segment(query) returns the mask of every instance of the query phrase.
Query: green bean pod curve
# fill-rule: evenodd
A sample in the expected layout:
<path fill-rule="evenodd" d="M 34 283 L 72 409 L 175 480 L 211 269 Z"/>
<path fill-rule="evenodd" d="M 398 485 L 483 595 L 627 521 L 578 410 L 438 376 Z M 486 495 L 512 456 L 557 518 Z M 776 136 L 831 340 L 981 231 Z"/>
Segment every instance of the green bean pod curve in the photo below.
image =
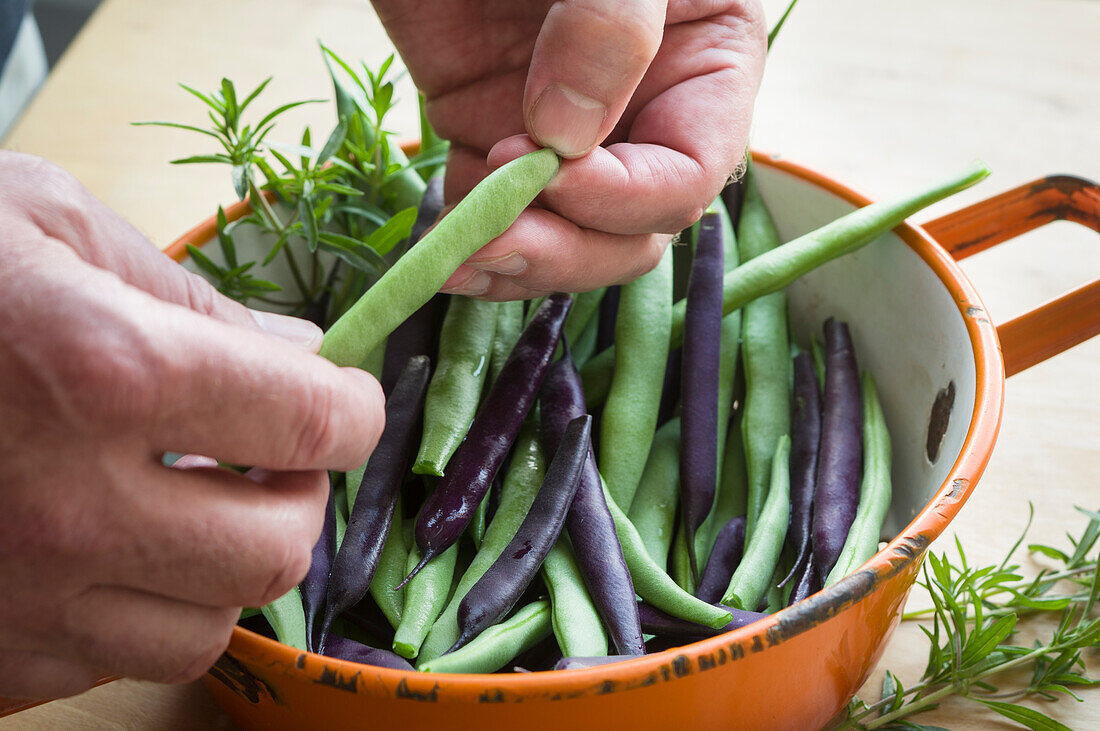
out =
<path fill-rule="evenodd" d="M 592 321 L 606 292 L 606 288 L 600 288 L 587 292 L 574 294 L 574 303 L 568 315 L 563 329 L 564 335 L 570 344 L 575 343 L 580 337 L 582 333 Z"/>
<path fill-rule="evenodd" d="M 892 489 L 890 472 L 891 466 L 891 443 L 884 416 L 873 378 L 866 370 L 862 377 L 864 462 L 857 513 L 836 564 L 826 579 L 826 586 L 834 583 L 855 570 L 877 552 L 881 530 L 891 501 Z"/>
<path fill-rule="evenodd" d="M 564 656 L 605 656 L 608 651 L 608 639 L 599 614 L 588 592 L 571 548 L 563 538 L 559 538 L 542 564 L 542 573 L 550 595 L 553 632 Z"/>
<path fill-rule="evenodd" d="M 454 545 L 445 551 L 412 579 L 404 588 L 405 598 L 400 622 L 396 629 L 392 645 L 394 652 L 408 659 L 415 658 L 432 625 L 447 603 L 452 585 L 458 553 L 458 545 Z M 405 571 L 410 571 L 420 561 L 420 555 L 414 541 L 410 549 Z"/>
<path fill-rule="evenodd" d="M 796 239 L 741 265 L 725 276 L 723 288 L 723 311 L 727 314 L 756 298 L 782 289 L 806 273 L 834 259 L 854 251 L 874 241 L 903 222 L 906 218 L 935 203 L 970 187 L 989 175 L 989 168 L 977 161 L 962 171 L 931 186 L 907 195 L 864 206 Z M 588 403 L 599 403 L 606 397 L 610 374 L 614 367 L 614 346 L 590 360 L 582 372 Z M 685 303 L 679 302 L 673 306 L 670 345 L 675 348 L 682 340 Z"/>
<path fill-rule="evenodd" d="M 306 617 L 299 588 L 295 586 L 280 598 L 262 607 L 260 611 L 274 631 L 279 642 L 305 652 L 307 647 L 306 636 Z"/>
<path fill-rule="evenodd" d="M 527 513 L 541 484 L 546 467 L 546 461 L 538 441 L 535 425 L 529 421 L 523 427 L 517 438 L 512 458 L 504 482 L 499 506 L 485 533 L 480 548 L 456 587 L 447 605 L 436 620 L 423 643 L 418 657 L 422 663 L 443 655 L 459 637 L 457 611 L 463 597 L 492 564 L 512 539 Z"/>
<path fill-rule="evenodd" d="M 516 656 L 532 647 L 550 635 L 552 630 L 550 601 L 538 600 L 516 611 L 511 618 L 486 630 L 466 645 L 456 651 L 433 659 L 418 666 L 421 671 L 436 673 L 491 673 L 503 667 Z"/>
<path fill-rule="evenodd" d="M 659 567 L 668 564 L 669 554 L 675 530 L 675 519 L 679 504 L 680 421 L 678 416 L 663 424 L 657 431 L 640 481 L 628 513 L 628 517 L 640 536 L 648 554 Z"/>
<path fill-rule="evenodd" d="M 605 481 L 603 488 L 622 548 L 625 561 L 630 572 L 636 593 L 650 605 L 676 617 L 715 628 L 719 628 L 731 621 L 732 615 L 727 611 L 702 601 L 681 589 L 649 555 L 636 529 L 611 496 Z"/>
<path fill-rule="evenodd" d="M 790 374 L 791 370 L 787 318 L 787 299 L 784 292 L 774 292 L 747 303 L 743 308 L 742 337 L 746 387 L 743 421 L 743 434 L 748 475 L 748 497 L 745 534 L 746 546 L 751 540 L 756 521 L 765 501 L 771 473 L 771 461 L 780 437 L 790 432 Z M 776 248 L 779 244 L 779 234 L 756 185 L 755 169 L 750 165 L 743 183 L 744 195 L 738 234 L 743 255 L 750 260 Z"/>
<path fill-rule="evenodd" d="M 400 623 L 405 600 L 405 589 L 394 591 L 394 587 L 404 578 L 404 571 L 408 556 L 408 546 L 402 530 L 398 529 L 403 511 L 403 496 L 398 492 L 392 525 L 382 549 L 374 575 L 369 588 L 370 593 L 392 626 L 396 629 Z"/>
<path fill-rule="evenodd" d="M 424 409 L 423 432 L 419 449 L 412 468 L 413 473 L 442 476 L 448 460 L 465 437 L 478 408 L 483 388 L 487 378 L 499 307 L 498 303 L 452 295 L 440 332 L 439 355 L 428 387 Z"/>
<path fill-rule="evenodd" d="M 496 381 L 498 376 L 524 327 L 524 302 L 520 300 L 511 301 L 498 303 L 496 321 L 492 341 L 488 380 L 490 384 Z"/>
<path fill-rule="evenodd" d="M 359 366 L 370 351 L 401 323 L 434 295 L 449 277 L 467 258 L 506 230 L 556 174 L 559 164 L 558 156 L 550 149 L 541 149 L 514 160 L 489 174 L 447 215 L 379 279 L 326 333 L 320 354 L 339 365 Z"/>
<path fill-rule="evenodd" d="M 785 435 L 779 439 L 772 462 L 772 474 L 767 500 L 759 517 L 760 530 L 755 533 L 752 539 L 747 541 L 743 559 L 734 573 L 721 603 L 736 608 L 755 611 L 768 589 L 771 579 L 775 573 L 786 535 L 790 517 L 789 436 Z"/>
<path fill-rule="evenodd" d="M 668 338 L 672 300 L 672 251 L 669 247 L 653 270 L 621 288 L 621 296 L 615 327 L 615 341 L 618 345 L 614 374 L 601 418 L 600 435 L 599 468 L 617 504 L 630 506 L 652 444 L 668 358 Z"/>

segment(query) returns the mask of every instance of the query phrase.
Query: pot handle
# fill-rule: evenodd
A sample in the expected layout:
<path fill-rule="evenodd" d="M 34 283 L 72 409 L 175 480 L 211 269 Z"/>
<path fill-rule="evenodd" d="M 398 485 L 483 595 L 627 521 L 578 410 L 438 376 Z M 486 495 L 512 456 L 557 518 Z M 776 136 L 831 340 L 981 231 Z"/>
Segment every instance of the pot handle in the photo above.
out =
<path fill-rule="evenodd" d="M 1062 220 L 1076 222 L 1100 233 L 1100 185 L 1081 178 L 1065 175 L 1054 175 L 1034 181 L 924 224 L 923 229 L 956 260 L 960 260 L 1051 222 Z M 1060 353 L 1100 333 L 1100 279 L 1042 305 L 997 327 L 1007 377 L 1011 376 Z"/>

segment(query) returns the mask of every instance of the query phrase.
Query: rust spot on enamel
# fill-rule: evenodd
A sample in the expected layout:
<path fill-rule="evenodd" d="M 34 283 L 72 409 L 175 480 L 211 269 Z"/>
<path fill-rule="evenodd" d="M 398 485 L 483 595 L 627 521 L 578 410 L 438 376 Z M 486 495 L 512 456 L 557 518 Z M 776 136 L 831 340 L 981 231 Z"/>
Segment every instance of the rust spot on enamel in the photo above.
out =
<path fill-rule="evenodd" d="M 438 702 L 438 694 L 439 686 L 437 682 L 428 693 L 411 690 L 406 679 L 402 679 L 395 688 L 394 695 L 399 698 L 428 702 Z"/>
<path fill-rule="evenodd" d="M 348 678 L 341 671 L 329 666 L 323 667 L 321 677 L 316 680 L 315 683 L 328 686 L 342 691 L 354 693 L 357 692 L 358 684 L 361 673 L 357 671 Z"/>
<path fill-rule="evenodd" d="M 949 424 L 952 410 L 955 399 L 955 386 L 954 381 L 950 381 L 947 385 L 937 393 L 932 406 L 928 425 L 926 441 L 926 455 L 929 462 L 933 464 L 937 461 L 944 436 Z"/>
<path fill-rule="evenodd" d="M 262 697 L 266 696 L 276 703 L 280 702 L 273 688 L 267 683 L 254 675 L 240 662 L 227 653 L 223 653 L 213 667 L 208 671 L 211 676 L 226 686 L 235 694 L 253 704 L 258 704 Z"/>

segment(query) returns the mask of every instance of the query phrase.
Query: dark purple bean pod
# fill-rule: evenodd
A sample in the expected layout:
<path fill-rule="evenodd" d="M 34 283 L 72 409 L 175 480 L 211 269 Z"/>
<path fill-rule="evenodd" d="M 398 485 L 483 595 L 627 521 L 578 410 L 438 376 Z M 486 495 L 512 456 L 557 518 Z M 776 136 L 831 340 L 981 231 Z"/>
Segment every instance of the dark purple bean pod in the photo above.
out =
<path fill-rule="evenodd" d="M 686 299 L 682 361 L 681 433 L 681 507 L 692 573 L 698 582 L 698 567 L 695 554 L 695 533 L 705 520 L 713 505 L 717 476 L 718 446 L 718 402 L 724 261 L 723 226 L 718 213 L 706 213 L 700 220 Z"/>
<path fill-rule="evenodd" d="M 599 353 L 611 346 L 614 342 L 615 325 L 621 296 L 621 287 L 618 285 L 608 286 L 600 303 L 598 312 L 596 344 L 595 353 Z"/>
<path fill-rule="evenodd" d="M 578 488 L 566 520 L 566 526 L 580 571 L 590 595 L 617 651 L 624 655 L 642 655 L 645 650 L 638 614 L 633 583 L 624 559 L 613 519 L 607 505 L 594 456 L 590 449 Z M 567 354 L 552 365 L 544 383 L 540 398 L 540 432 L 546 453 L 555 453 L 569 421 L 585 413 L 585 399 L 579 374 L 572 359 Z"/>
<path fill-rule="evenodd" d="M 820 586 L 817 582 L 813 552 L 811 551 L 804 567 L 799 575 L 788 599 L 787 605 L 789 606 L 801 601 L 809 596 L 819 590 Z"/>
<path fill-rule="evenodd" d="M 591 416 L 585 415 L 570 421 L 559 447 L 548 466 L 544 479 L 526 516 L 511 541 L 465 596 L 458 607 L 457 616 L 460 635 L 447 653 L 459 649 L 509 612 L 538 574 L 539 569 L 560 534 L 579 482 L 583 466 L 589 450 L 591 431 Z"/>
<path fill-rule="evenodd" d="M 824 323 L 825 341 L 826 375 L 823 403 L 822 429 L 817 469 L 812 536 L 816 581 L 821 586 L 838 559 L 857 510 L 862 463 L 862 415 L 860 378 L 853 345 L 847 326 L 830 318 Z"/>
<path fill-rule="evenodd" d="M 317 617 L 324 604 L 328 579 L 336 549 L 336 531 L 335 494 L 330 485 L 330 493 L 321 533 L 312 550 L 310 569 L 299 585 L 306 621 L 306 639 L 307 649 L 312 652 L 314 648 L 313 636 Z"/>
<path fill-rule="evenodd" d="M 373 648 L 339 635 L 332 635 L 328 640 L 324 654 L 329 657 L 362 664 L 399 670 L 414 671 L 413 667 L 408 661 L 394 653 L 383 649 Z"/>
<path fill-rule="evenodd" d="M 796 356 L 793 363 L 793 385 L 790 466 L 790 483 L 791 517 L 787 540 L 796 552 L 795 562 L 789 574 L 779 585 L 781 587 L 798 575 L 809 560 L 813 519 L 813 504 L 822 427 L 821 398 L 812 354 L 805 350 Z"/>
<path fill-rule="evenodd" d="M 701 576 L 696 592 L 697 598 L 712 604 L 720 601 L 743 555 L 746 518 L 742 515 L 733 518 L 723 525 L 714 541 L 713 547 Z"/>
<path fill-rule="evenodd" d="M 621 662 L 635 658 L 637 655 L 604 655 L 606 656 L 584 657 L 564 657 L 554 665 L 553 670 L 573 670 L 593 668 L 615 663 Z"/>
<path fill-rule="evenodd" d="M 715 604 L 729 611 L 733 617 L 730 622 L 720 628 L 713 628 L 671 616 L 643 602 L 637 602 L 643 631 L 664 638 L 675 638 L 681 640 L 681 643 L 695 641 L 719 635 L 743 627 L 767 616 L 767 613 L 736 609 L 723 605 Z"/>
<path fill-rule="evenodd" d="M 446 303 L 446 295 L 436 294 L 393 331 L 387 338 L 380 383 L 387 398 L 409 358 L 419 355 L 427 355 L 434 360 L 438 328 Z M 429 180 L 418 208 L 417 216 L 408 238 L 410 249 L 439 216 L 443 208 L 442 177 L 436 177 Z"/>
<path fill-rule="evenodd" d="M 410 248 L 417 243 L 440 216 L 444 207 L 444 193 L 443 176 L 434 176 L 428 180 L 419 204 L 416 218 L 410 232 L 408 239 Z"/>
<path fill-rule="evenodd" d="M 415 538 L 422 555 L 421 561 L 398 587 L 403 586 L 431 560 L 456 542 L 462 535 L 508 454 L 541 386 L 559 341 L 564 321 L 573 300 L 569 294 L 553 294 L 546 298 L 525 328 L 478 411 L 465 439 L 452 456 L 445 475 L 424 503 L 415 525 Z"/>
<path fill-rule="evenodd" d="M 658 413 L 657 426 L 662 425 L 674 417 L 676 408 L 681 396 L 682 362 L 682 348 L 676 348 L 669 353 Z"/>
<path fill-rule="evenodd" d="M 417 430 L 421 418 L 430 370 L 430 360 L 425 356 L 418 356 L 409 360 L 386 404 L 384 430 L 367 464 L 341 545 L 334 559 L 327 586 L 324 615 L 317 644 L 318 650 L 323 653 L 327 634 L 333 620 L 340 614 L 363 599 L 368 590 L 393 519 L 397 495 L 415 453 Z"/>
<path fill-rule="evenodd" d="M 734 230 L 738 227 L 744 195 L 744 176 L 736 178 L 738 179 L 730 183 L 721 191 L 721 197 L 726 209 Z"/>
<path fill-rule="evenodd" d="M 368 633 L 383 646 L 392 646 L 395 630 L 369 592 L 359 603 L 345 610 L 341 617 Z"/>

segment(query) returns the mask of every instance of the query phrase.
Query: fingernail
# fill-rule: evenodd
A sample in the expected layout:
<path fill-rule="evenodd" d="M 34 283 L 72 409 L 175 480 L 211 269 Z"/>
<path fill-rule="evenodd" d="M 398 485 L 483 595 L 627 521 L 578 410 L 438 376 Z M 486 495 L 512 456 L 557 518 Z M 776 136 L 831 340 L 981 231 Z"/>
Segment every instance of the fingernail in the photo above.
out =
<path fill-rule="evenodd" d="M 468 262 L 469 266 L 474 267 L 482 271 L 491 272 L 508 276 L 517 275 L 525 271 L 528 265 L 527 261 L 517 250 L 504 256 L 493 259 Z"/>
<path fill-rule="evenodd" d="M 488 289 L 492 281 L 490 274 L 476 269 L 463 283 L 443 290 L 445 293 L 467 296 L 474 296 L 484 294 Z"/>
<path fill-rule="evenodd" d="M 299 347 L 312 352 L 318 352 L 323 338 L 322 330 L 314 323 L 303 319 L 252 309 L 251 314 L 256 323 L 264 332 L 288 341 Z"/>
<path fill-rule="evenodd" d="M 537 100 L 531 112 L 531 131 L 539 143 L 553 149 L 561 155 L 567 157 L 575 157 L 586 153 L 599 142 L 599 135 L 607 114 L 607 109 L 602 103 L 565 86 L 556 83 L 547 86 Z"/>

